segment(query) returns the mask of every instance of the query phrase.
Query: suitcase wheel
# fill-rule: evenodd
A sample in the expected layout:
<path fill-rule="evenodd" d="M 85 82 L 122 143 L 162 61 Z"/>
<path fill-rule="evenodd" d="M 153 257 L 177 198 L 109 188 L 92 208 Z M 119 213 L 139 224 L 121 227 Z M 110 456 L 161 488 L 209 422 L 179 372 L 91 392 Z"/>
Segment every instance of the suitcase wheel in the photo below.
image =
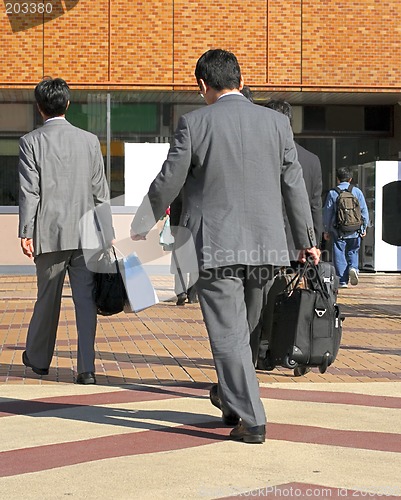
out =
<path fill-rule="evenodd" d="M 323 374 L 325 373 L 327 369 L 330 364 L 331 354 L 328 352 L 326 352 L 323 357 L 323 360 L 319 368 L 320 373 Z"/>
<path fill-rule="evenodd" d="M 286 355 L 283 361 L 283 366 L 287 368 L 292 369 L 296 368 L 298 365 L 298 363 L 292 359 L 291 359 L 289 355 Z"/>

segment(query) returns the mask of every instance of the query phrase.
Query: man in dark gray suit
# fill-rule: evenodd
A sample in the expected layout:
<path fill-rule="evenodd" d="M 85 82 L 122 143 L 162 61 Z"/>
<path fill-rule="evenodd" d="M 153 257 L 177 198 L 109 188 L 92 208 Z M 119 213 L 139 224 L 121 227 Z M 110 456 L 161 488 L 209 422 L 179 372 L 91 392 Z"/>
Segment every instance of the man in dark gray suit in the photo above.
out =
<path fill-rule="evenodd" d="M 295 142 L 298 158 L 302 168 L 303 176 L 310 203 L 317 244 L 321 241 L 323 231 L 322 212 L 322 175 L 321 164 L 318 156 L 314 154 Z M 291 126 L 293 119 L 292 106 L 287 102 L 283 100 L 271 100 L 265 105 L 270 109 L 276 110 L 289 118 Z M 296 260 L 293 253 L 294 247 L 294 240 L 289 225 L 286 225 L 287 242 L 290 253 L 290 259 Z"/>
<path fill-rule="evenodd" d="M 78 335 L 77 384 L 96 384 L 94 364 L 94 346 L 97 318 L 97 312 L 94 297 L 94 273 L 87 268 L 82 250 L 90 245 L 81 222 L 92 218 L 93 224 L 95 205 L 102 206 L 102 225 L 105 241 L 111 242 L 113 235 L 109 203 L 109 193 L 99 141 L 95 135 L 77 128 L 66 121 L 65 114 L 70 102 L 70 92 L 67 83 L 59 78 L 42 80 L 34 90 L 39 111 L 44 121 L 43 126 L 27 134 L 20 139 L 19 175 L 20 183 L 19 212 L 19 233 L 23 253 L 36 262 L 38 294 L 27 335 L 26 350 L 23 354 L 23 363 L 39 375 L 47 375 L 53 355 L 59 318 L 63 285 L 66 273 L 68 271 L 75 309 Z"/>
<path fill-rule="evenodd" d="M 272 279 L 272 269 L 282 258 L 282 253 L 287 251 L 281 203 L 281 191 L 288 204 L 288 213 L 298 248 L 303 248 L 318 262 L 318 257 L 308 199 L 299 164 L 288 119 L 281 114 L 253 104 L 240 93 L 244 83 L 235 54 L 219 49 L 206 51 L 197 62 L 195 74 L 200 90 L 208 106 L 181 116 L 175 135 L 175 140 L 161 171 L 152 183 L 131 225 L 131 239 L 136 240 L 145 239 L 148 232 L 183 188 L 183 203 L 180 226 L 193 236 L 199 267 L 199 279 L 196 284 L 201 308 L 208 333 L 218 378 L 218 387 L 210 392 L 211 402 L 222 410 L 224 423 L 235 426 L 230 435 L 234 439 L 250 443 L 264 443 L 266 417 L 259 393 L 258 383 L 251 355 L 248 303 L 261 314 L 264 287 Z"/>
<path fill-rule="evenodd" d="M 318 247 L 321 240 L 323 230 L 322 213 L 322 175 L 321 164 L 318 156 L 307 150 L 295 142 L 298 159 L 301 165 L 304 180 L 310 204 L 316 239 Z M 266 292 L 266 305 L 264 309 L 265 318 L 260 326 L 253 331 L 251 335 L 251 344 L 253 359 L 259 369 L 265 369 L 265 361 L 266 355 L 269 345 L 272 323 L 275 299 L 278 293 L 282 292 L 285 286 L 285 280 L 276 280 L 275 285 Z M 285 206 L 283 206 L 287 243 L 290 261 L 296 261 L 299 253 L 295 244 L 290 225 L 286 213 Z M 292 126 L 293 114 L 291 104 L 283 100 L 271 100 L 266 105 L 267 108 L 277 111 L 287 116 Z M 311 368 L 300 368 L 296 367 L 294 371 L 295 374 L 304 373 Z"/>

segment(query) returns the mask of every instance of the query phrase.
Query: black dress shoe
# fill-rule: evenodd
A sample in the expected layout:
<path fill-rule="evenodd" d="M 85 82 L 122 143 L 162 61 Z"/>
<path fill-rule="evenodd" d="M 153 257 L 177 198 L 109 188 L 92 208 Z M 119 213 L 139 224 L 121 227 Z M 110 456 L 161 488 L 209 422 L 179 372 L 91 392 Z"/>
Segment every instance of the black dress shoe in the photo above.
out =
<path fill-rule="evenodd" d="M 79 374 L 78 375 L 76 381 L 77 384 L 89 385 L 90 384 L 96 384 L 96 380 L 94 372 L 84 372 Z"/>
<path fill-rule="evenodd" d="M 275 369 L 275 366 L 270 363 L 269 362 L 267 359 L 258 358 L 257 362 L 256 363 L 256 369 L 266 371 L 271 371 Z"/>
<path fill-rule="evenodd" d="M 185 293 L 181 293 L 177 295 L 177 300 L 176 304 L 177 306 L 181 306 L 184 305 L 187 299 L 187 294 Z"/>
<path fill-rule="evenodd" d="M 239 421 L 239 417 L 234 413 L 229 411 L 223 410 L 221 401 L 218 395 L 218 385 L 214 384 L 210 390 L 210 400 L 213 405 L 222 411 L 222 415 L 223 423 L 228 426 L 236 426 Z"/>
<path fill-rule="evenodd" d="M 23 363 L 26 367 L 30 367 L 33 371 L 34 372 L 39 375 L 48 375 L 50 369 L 38 368 L 32 365 L 26 353 L 26 351 L 24 351 L 22 355 L 22 359 Z"/>
<path fill-rule="evenodd" d="M 245 443 L 253 443 L 257 444 L 265 442 L 266 430 L 265 425 L 251 427 L 247 427 L 241 422 L 231 431 L 230 436 L 231 438 L 238 441 L 242 441 Z"/>

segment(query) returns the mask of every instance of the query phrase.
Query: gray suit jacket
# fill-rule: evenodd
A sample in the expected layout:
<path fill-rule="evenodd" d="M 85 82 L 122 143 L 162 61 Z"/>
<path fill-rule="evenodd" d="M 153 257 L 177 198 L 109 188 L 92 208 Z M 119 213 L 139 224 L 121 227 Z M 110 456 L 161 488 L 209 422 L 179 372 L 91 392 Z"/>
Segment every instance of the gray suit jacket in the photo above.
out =
<path fill-rule="evenodd" d="M 184 115 L 180 118 L 175 136 L 175 141 L 160 172 L 153 182 L 132 223 L 132 231 L 137 234 L 146 234 L 183 188 L 183 204 L 180 225 L 187 227 L 193 236 L 199 262 L 205 269 L 235 264 L 258 265 L 266 264 L 281 265 L 287 250 L 282 209 L 281 191 L 284 197 L 297 246 L 302 249 L 315 245 L 314 232 L 309 202 L 288 118 L 278 112 L 253 104 L 240 94 L 223 95 L 216 103 Z"/>
<path fill-rule="evenodd" d="M 109 242 L 112 238 L 111 214 L 109 204 L 109 191 L 104 172 L 104 165 L 98 138 L 94 135 L 71 125 L 67 120 L 55 119 L 47 122 L 41 127 L 27 134 L 20 139 L 19 177 L 20 181 L 19 212 L 19 238 L 34 238 L 35 254 L 82 248 L 86 246 L 80 225 L 81 218 L 92 211 L 92 223 L 94 206 L 105 203 L 105 208 L 101 212 L 101 224 L 105 232 L 105 237 Z"/>

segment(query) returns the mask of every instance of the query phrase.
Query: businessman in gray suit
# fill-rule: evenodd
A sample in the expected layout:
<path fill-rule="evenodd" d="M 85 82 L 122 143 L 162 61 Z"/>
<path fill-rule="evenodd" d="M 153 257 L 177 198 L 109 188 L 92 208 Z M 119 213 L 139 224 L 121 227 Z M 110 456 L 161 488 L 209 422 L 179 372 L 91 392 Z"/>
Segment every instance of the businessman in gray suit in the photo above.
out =
<path fill-rule="evenodd" d="M 199 279 L 196 285 L 201 308 L 208 333 L 218 378 L 218 385 L 211 388 L 210 397 L 212 404 L 221 409 L 224 423 L 235 426 L 230 435 L 233 439 L 249 443 L 261 443 L 265 441 L 266 419 L 251 354 L 250 337 L 251 323 L 260 320 L 264 287 L 271 282 L 273 268 L 287 251 L 281 203 L 281 191 L 288 205 L 288 213 L 298 248 L 305 250 L 300 258 L 304 258 L 307 252 L 317 262 L 318 256 L 308 198 L 288 119 L 281 114 L 253 104 L 240 93 L 244 83 L 235 54 L 216 48 L 203 54 L 197 63 L 194 75 L 207 106 L 180 117 L 173 144 L 159 174 L 152 183 L 131 225 L 131 239 L 142 240 L 183 188 L 183 203 L 180 226 L 189 230 L 193 238 L 199 266 Z M 248 305 L 252 305 L 254 313 L 249 316 Z"/>
<path fill-rule="evenodd" d="M 77 128 L 66 121 L 65 114 L 70 102 L 70 92 L 67 83 L 60 78 L 43 80 L 34 88 L 38 108 L 44 122 L 43 126 L 20 138 L 19 178 L 20 182 L 19 211 L 19 233 L 23 253 L 35 261 L 37 277 L 37 298 L 27 334 L 26 349 L 23 354 L 23 363 L 39 375 L 47 375 L 53 355 L 59 318 L 63 285 L 66 273 L 68 272 L 75 309 L 78 338 L 77 371 L 77 384 L 96 384 L 94 363 L 95 357 L 94 346 L 97 318 L 97 312 L 94 297 L 94 273 L 87 268 L 83 252 L 84 248 L 89 245 L 85 240 L 85 231 L 80 230 L 80 224 L 88 215 L 94 217 L 95 204 L 101 206 L 101 223 L 106 241 L 111 242 L 113 235 L 109 203 L 109 193 L 99 141 L 95 135 Z"/>

